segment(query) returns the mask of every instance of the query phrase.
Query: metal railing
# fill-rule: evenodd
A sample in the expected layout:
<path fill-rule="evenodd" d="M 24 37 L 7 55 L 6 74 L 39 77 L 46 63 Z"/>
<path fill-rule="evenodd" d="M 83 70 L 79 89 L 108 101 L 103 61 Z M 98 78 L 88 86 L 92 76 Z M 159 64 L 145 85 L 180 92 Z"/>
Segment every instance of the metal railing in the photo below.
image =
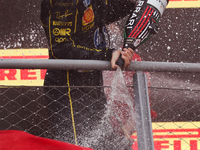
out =
<path fill-rule="evenodd" d="M 154 148 L 153 136 L 151 122 L 150 108 L 149 101 L 148 88 L 146 79 L 145 75 L 142 71 L 165 72 L 198 73 L 200 73 L 200 64 L 196 63 L 184 63 L 162 62 L 147 62 L 141 61 L 143 62 L 132 62 L 128 70 L 131 71 L 136 71 L 133 81 L 134 88 L 135 94 L 135 104 L 136 112 L 139 116 L 136 123 L 137 127 L 138 149 L 141 150 L 153 150 Z M 106 61 L 92 60 L 35 60 L 29 59 L 31 60 L 6 59 L 2 59 L 0 62 L 0 68 L 13 69 L 47 69 L 70 70 L 70 69 L 77 70 L 111 70 L 110 62 Z"/>
<path fill-rule="evenodd" d="M 1 59 L 0 62 L 0 68 L 13 69 L 48 69 L 69 70 L 71 69 L 76 70 L 80 70 L 78 69 L 85 70 L 111 70 L 111 66 L 109 61 L 91 60 L 56 60 L 52 59 L 48 60 L 38 59 L 40 60 L 32 59 Z M 166 72 L 191 72 L 200 73 L 200 64 L 196 63 L 186 63 L 166 62 L 161 62 L 137 61 L 133 61 L 127 71 L 145 71 Z"/>

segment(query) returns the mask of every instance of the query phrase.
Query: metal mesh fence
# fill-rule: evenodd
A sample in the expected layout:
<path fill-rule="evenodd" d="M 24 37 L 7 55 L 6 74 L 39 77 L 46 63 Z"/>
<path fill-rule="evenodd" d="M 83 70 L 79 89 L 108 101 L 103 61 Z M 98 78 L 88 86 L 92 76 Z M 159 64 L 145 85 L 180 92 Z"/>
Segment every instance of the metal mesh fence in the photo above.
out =
<path fill-rule="evenodd" d="M 74 137 L 70 137 L 70 135 L 74 135 L 72 128 L 71 130 L 72 122 L 71 116 L 66 116 L 71 114 L 70 102 L 68 96 L 67 87 L 10 87 L 6 88 L 0 88 L 0 119 L 0 130 L 15 129 L 25 131 L 38 136 L 50 138 L 57 139 L 64 141 L 66 140 L 65 137 L 68 137 L 68 140 L 72 139 L 71 143 L 74 143 Z M 83 93 L 85 92 L 78 87 L 76 88 L 71 88 L 70 92 L 77 96 L 72 103 L 74 110 L 74 120 L 76 120 L 76 126 L 84 126 L 84 124 L 93 124 L 91 121 L 98 117 L 102 110 L 101 106 L 101 100 L 105 99 L 104 95 L 100 89 L 93 87 L 94 88 L 85 87 L 89 93 Z M 96 99 L 94 95 L 97 94 L 103 96 L 99 98 L 101 99 Z M 86 116 L 83 114 L 88 114 L 88 111 L 91 111 L 90 116 Z M 88 97 L 89 102 L 84 101 L 85 97 Z M 94 109 L 88 109 L 89 107 Z"/>
<path fill-rule="evenodd" d="M 102 87 L 87 87 L 89 86 L 82 87 L 52 86 L 44 87 L 4 87 L 0 88 L 0 130 L 19 130 L 24 131 L 37 136 L 58 140 L 84 146 L 92 146 L 87 143 L 89 138 L 97 138 L 101 133 L 93 133 L 92 137 L 86 137 L 93 128 L 102 118 L 105 112 L 105 105 L 106 95 L 105 95 Z M 118 147 L 124 143 L 124 141 L 119 142 L 120 139 L 116 139 L 119 141 L 113 142 L 113 141 L 106 144 L 101 142 L 110 141 L 107 139 L 104 141 L 97 142 L 102 148 L 102 144 L 106 147 L 102 149 L 112 149 Z M 112 138 L 117 135 L 113 135 L 110 133 L 105 133 L 109 136 L 105 138 Z M 70 95 L 73 96 L 72 102 L 69 98 L 69 87 L 70 89 Z M 110 131 L 108 129 L 102 128 L 106 132 Z M 105 89 L 110 87 L 104 87 Z M 95 145 L 94 148 L 98 145 Z M 109 128 L 108 126 L 105 128 Z"/>
<path fill-rule="evenodd" d="M 155 99 L 157 100 L 152 103 L 152 106 L 157 113 L 158 114 L 157 119 L 154 120 L 157 122 L 171 122 L 190 121 L 200 121 L 200 90 L 181 89 L 175 88 L 159 88 L 153 87 L 155 88 L 150 88 L 151 94 L 151 100 Z"/>
<path fill-rule="evenodd" d="M 199 113 L 200 103 L 199 90 L 194 90 L 171 88 L 151 88 L 152 98 L 156 98 L 158 102 L 154 102 L 153 106 L 152 106 L 158 115 L 154 122 L 154 135 L 155 147 L 160 147 L 164 148 L 178 150 L 195 150 L 199 149 L 199 144 L 198 144 L 200 140 L 199 131 L 200 124 L 199 123 L 200 117 Z M 159 93 L 164 93 L 161 98 Z"/>
<path fill-rule="evenodd" d="M 185 73 L 186 74 L 168 73 L 158 73 L 154 77 L 153 82 L 151 87 L 149 87 L 150 94 L 151 108 L 153 110 L 157 113 L 157 118 L 153 120 L 153 129 L 154 145 L 156 150 L 161 149 L 186 150 L 195 150 L 199 149 L 200 134 L 199 130 L 200 124 L 199 125 L 200 117 L 200 101 L 199 78 L 199 74 Z"/>
<path fill-rule="evenodd" d="M 39 136 L 47 138 L 55 139 L 76 144 L 75 143 L 75 138 L 73 126 L 73 121 L 71 115 L 70 101 L 68 97 L 68 92 L 69 87 L 65 86 L 54 86 L 50 87 L 4 87 L 0 88 L 0 130 L 21 130 Z M 151 106 L 151 109 L 157 113 L 157 118 L 153 120 L 154 142 L 156 150 L 163 149 L 186 150 L 195 150 L 199 149 L 200 133 L 199 131 L 200 123 L 200 108 L 200 90 L 193 88 L 194 89 L 171 87 L 161 87 L 149 86 Z M 90 130 L 91 125 L 101 118 L 104 108 L 102 104 L 106 97 L 102 88 L 104 87 L 70 87 L 70 92 L 75 94 L 73 103 L 72 101 L 75 124 L 77 128 L 77 133 L 79 136 L 79 130 L 85 128 L 85 130 Z M 112 147 L 118 147 L 117 143 L 113 143 Z M 111 88 L 109 86 L 105 86 L 103 90 Z M 133 91 L 131 86 L 129 91 Z M 89 101 L 84 101 L 84 99 L 88 99 Z M 85 114 L 89 114 L 89 116 L 85 116 Z M 98 94 L 98 97 L 94 96 Z"/>

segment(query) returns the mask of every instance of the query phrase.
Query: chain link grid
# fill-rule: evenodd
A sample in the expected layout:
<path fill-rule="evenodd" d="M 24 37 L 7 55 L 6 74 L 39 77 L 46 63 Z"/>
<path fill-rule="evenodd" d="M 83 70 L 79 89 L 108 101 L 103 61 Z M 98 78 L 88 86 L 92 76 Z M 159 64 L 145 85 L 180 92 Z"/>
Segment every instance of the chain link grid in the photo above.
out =
<path fill-rule="evenodd" d="M 161 145 L 167 148 L 177 150 L 192 150 L 198 148 L 198 143 L 200 140 L 199 131 L 200 123 L 199 125 L 200 117 L 200 90 L 195 90 L 176 88 L 165 88 L 153 87 L 149 87 L 150 91 L 150 99 L 152 102 L 152 109 L 157 112 L 157 117 L 154 121 L 154 141 L 155 147 Z M 156 132 L 156 130 L 159 131 L 160 132 Z"/>
<path fill-rule="evenodd" d="M 48 87 L 6 87 L 0 88 L 0 130 L 19 130 L 24 131 L 37 136 L 58 140 L 75 144 L 75 137 L 73 128 L 73 124 L 71 116 L 70 101 L 68 95 L 68 87 L 60 86 Z M 85 139 L 82 135 L 79 136 L 79 130 L 90 131 L 91 131 L 91 126 L 101 119 L 102 115 L 105 111 L 105 102 L 103 102 L 106 98 L 102 87 L 70 87 L 70 94 L 73 95 L 73 99 L 72 103 L 75 123 L 76 131 L 77 129 L 78 140 Z M 114 143 L 106 141 L 107 146 L 111 149 L 119 148 L 122 143 L 119 142 L 120 139 L 124 144 L 124 139 L 120 136 Z M 109 138 L 113 140 L 114 134 L 110 134 L 107 138 Z M 105 146 L 105 144 L 100 141 L 99 145 Z M 85 143 L 83 144 L 79 141 L 78 145 L 86 145 Z M 107 86 L 105 89 L 111 87 Z"/>
<path fill-rule="evenodd" d="M 156 120 L 154 121 L 157 122 L 166 122 L 191 121 L 200 121 L 200 90 L 181 89 L 175 88 L 165 88 L 151 87 L 150 90 L 150 99 L 152 102 L 152 108 L 156 111 L 158 115 Z"/>
<path fill-rule="evenodd" d="M 74 144 L 74 133 L 73 133 L 71 117 L 65 115 L 70 113 L 70 107 L 66 87 L 9 87 L 0 89 L 0 130 L 21 130 L 38 136 L 55 139 L 63 141 L 68 141 Z M 200 90 L 196 90 L 173 88 L 169 88 L 149 87 L 150 93 L 151 108 L 157 112 L 157 118 L 153 122 L 155 126 L 154 130 L 161 129 L 166 132 L 165 136 L 172 136 L 177 137 L 176 139 L 189 146 L 183 150 L 188 150 L 193 143 L 178 136 L 166 127 L 170 123 L 177 129 L 181 129 L 189 135 L 196 134 L 197 131 L 192 131 L 185 129 L 191 123 L 197 130 L 199 127 L 196 122 L 200 121 Z M 77 96 L 73 102 L 74 109 L 75 117 L 80 118 L 78 123 L 77 121 L 75 126 L 80 126 L 90 123 L 91 120 L 86 119 L 84 115 L 87 111 L 87 107 L 93 107 L 93 103 L 101 103 L 101 99 L 95 99 L 94 93 L 98 92 L 102 93 L 102 99 L 105 98 L 102 90 L 97 87 L 91 87 L 85 92 L 82 90 L 89 87 L 71 87 L 71 93 Z M 101 114 L 101 108 L 92 114 L 91 118 L 100 117 L 95 114 Z M 87 103 L 80 100 L 86 96 L 92 100 Z M 53 98 L 47 95 L 52 92 L 58 94 Z M 169 145 L 174 146 L 178 143 L 170 143 Z M 159 139 L 168 142 L 164 137 Z M 154 136 L 158 136 L 160 135 L 154 132 Z M 199 143 L 200 138 L 196 137 L 196 139 Z M 176 122 L 182 122 L 181 126 Z M 103 88 L 110 88 L 109 85 Z M 131 86 L 129 91 L 133 91 Z M 67 128 L 70 123 L 71 128 Z"/>
<path fill-rule="evenodd" d="M 71 117 L 67 116 L 66 115 L 71 113 L 68 95 L 66 87 L 49 87 L 45 88 L 37 87 L 11 87 L 7 88 L 0 88 L 0 119 L 0 130 L 4 130 L 13 129 L 25 131 L 38 136 L 50 138 L 59 138 L 64 137 L 70 133 L 67 132 L 71 132 L 70 129 L 66 129 L 68 125 L 72 125 Z M 77 87 L 78 88 L 71 88 L 70 92 L 77 96 L 73 101 L 72 104 L 74 108 L 74 116 L 80 118 L 75 126 L 83 126 L 84 123 L 88 124 L 87 116 L 83 115 L 88 111 L 88 107 L 94 107 L 100 103 L 101 103 L 101 98 L 96 100 L 93 93 L 100 92 L 99 88 L 90 88 L 89 93 L 85 93 Z M 94 108 L 95 112 L 92 112 L 89 117 L 92 118 L 98 117 L 98 114 L 102 112 L 101 108 Z M 84 102 L 84 97 L 88 97 L 89 102 Z M 49 96 L 49 93 L 56 93 L 53 98 L 53 95 Z M 58 132 L 60 137 L 54 137 Z"/>

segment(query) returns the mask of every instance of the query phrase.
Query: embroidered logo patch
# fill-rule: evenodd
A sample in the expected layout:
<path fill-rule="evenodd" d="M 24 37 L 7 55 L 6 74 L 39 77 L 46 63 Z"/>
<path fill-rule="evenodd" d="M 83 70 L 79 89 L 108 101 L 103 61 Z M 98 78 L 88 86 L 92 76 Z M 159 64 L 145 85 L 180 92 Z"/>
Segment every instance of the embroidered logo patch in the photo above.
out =
<path fill-rule="evenodd" d="M 84 26 L 94 21 L 94 13 L 91 5 L 90 7 L 86 8 L 88 9 L 84 11 L 84 14 L 82 20 L 82 25 Z"/>
<path fill-rule="evenodd" d="M 88 7 L 90 4 L 90 0 L 83 0 L 83 3 L 85 7 Z"/>

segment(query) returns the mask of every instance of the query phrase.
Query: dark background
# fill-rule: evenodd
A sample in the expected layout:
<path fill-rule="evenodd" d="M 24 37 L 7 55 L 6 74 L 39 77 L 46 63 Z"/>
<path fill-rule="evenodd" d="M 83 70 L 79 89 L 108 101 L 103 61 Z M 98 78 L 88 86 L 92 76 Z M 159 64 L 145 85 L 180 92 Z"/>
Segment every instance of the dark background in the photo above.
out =
<path fill-rule="evenodd" d="M 166 9 L 164 14 L 160 20 L 159 25 L 160 29 L 159 33 L 152 37 L 138 49 L 140 54 L 144 60 L 149 61 L 157 61 L 184 62 L 192 62 L 196 63 L 200 61 L 200 33 L 199 35 L 200 26 L 199 22 L 200 10 L 199 8 L 178 8 L 176 9 Z M 40 4 L 41 0 L 34 1 L 32 0 L 16 0 L 8 1 L 0 0 L 0 18 L 1 22 L 0 27 L 0 49 L 21 48 L 47 48 L 44 32 L 41 25 L 40 20 Z"/>
<path fill-rule="evenodd" d="M 196 63 L 200 61 L 200 33 L 199 35 L 200 26 L 199 22 L 200 10 L 199 8 L 177 8 L 175 9 L 166 9 L 164 14 L 160 20 L 159 25 L 160 29 L 159 33 L 152 37 L 138 49 L 140 54 L 144 60 L 149 61 L 157 61 L 184 62 L 192 62 Z M 0 18 L 1 22 L 0 27 L 0 49 L 21 48 L 47 48 L 44 32 L 41 26 L 40 21 L 40 4 L 41 0 L 34 1 L 32 0 L 16 0 L 8 1 L 0 0 Z"/>
<path fill-rule="evenodd" d="M 200 13 L 200 8 L 180 8 L 176 9 L 166 9 L 164 14 L 160 20 L 159 27 L 160 25 L 160 30 L 158 34 L 151 36 L 148 41 L 138 48 L 138 54 L 146 61 L 178 62 L 199 63 L 200 61 L 200 25 L 199 21 Z M 158 117 L 156 121 L 171 121 L 200 120 L 200 117 L 198 111 L 200 107 L 199 103 L 200 99 L 200 95 L 198 90 L 200 90 L 200 78 L 199 74 L 191 73 L 184 74 L 174 73 L 159 73 L 151 72 L 151 94 L 152 108 L 158 113 Z M 0 21 L 1 19 L 0 28 L 0 49 L 10 49 L 33 48 L 47 48 L 46 40 L 43 29 L 40 22 L 40 4 L 41 0 L 33 1 L 35 0 L 8 0 L 10 1 L 0 0 Z M 183 89 L 189 89 L 189 91 L 183 91 Z M 161 89 L 166 88 L 168 89 Z"/>

